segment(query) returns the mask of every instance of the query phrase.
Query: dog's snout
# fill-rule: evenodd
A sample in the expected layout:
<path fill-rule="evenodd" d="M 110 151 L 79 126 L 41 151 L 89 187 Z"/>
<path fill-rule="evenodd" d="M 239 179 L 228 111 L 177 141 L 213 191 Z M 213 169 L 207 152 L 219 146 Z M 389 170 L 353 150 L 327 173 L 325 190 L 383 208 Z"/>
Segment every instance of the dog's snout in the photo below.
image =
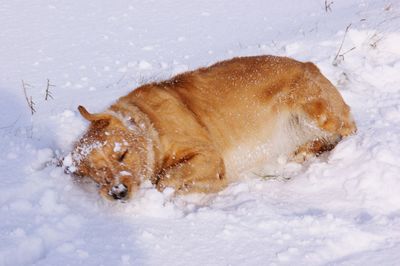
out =
<path fill-rule="evenodd" d="M 64 173 L 67 174 L 71 174 L 71 171 L 69 166 L 65 166 L 67 167 L 64 167 Z"/>
<path fill-rule="evenodd" d="M 75 172 L 76 168 L 72 166 L 65 166 L 64 169 L 64 173 L 67 174 L 73 174 Z"/>
<path fill-rule="evenodd" d="M 128 191 L 127 186 L 126 186 L 123 184 L 120 184 L 113 186 L 109 192 L 109 196 L 110 195 L 116 200 L 123 199 L 128 195 Z"/>

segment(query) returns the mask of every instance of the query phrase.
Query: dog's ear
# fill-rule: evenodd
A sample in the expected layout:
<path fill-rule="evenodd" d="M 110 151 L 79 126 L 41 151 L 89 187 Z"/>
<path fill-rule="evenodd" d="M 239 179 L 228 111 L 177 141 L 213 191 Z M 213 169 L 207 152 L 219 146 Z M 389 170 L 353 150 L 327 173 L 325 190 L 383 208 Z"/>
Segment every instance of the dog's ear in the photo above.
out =
<path fill-rule="evenodd" d="M 78 109 L 81 115 L 87 120 L 93 122 L 93 121 L 104 120 L 109 120 L 111 119 L 111 115 L 103 113 L 96 114 L 92 114 L 87 111 L 85 107 L 81 106 L 78 106 Z"/>

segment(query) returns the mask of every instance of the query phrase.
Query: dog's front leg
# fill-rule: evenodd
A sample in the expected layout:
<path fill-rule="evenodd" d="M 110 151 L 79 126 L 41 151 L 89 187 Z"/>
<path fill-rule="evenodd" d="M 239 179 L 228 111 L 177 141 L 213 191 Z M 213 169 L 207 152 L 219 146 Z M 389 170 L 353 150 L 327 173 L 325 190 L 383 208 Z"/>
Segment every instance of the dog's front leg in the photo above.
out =
<path fill-rule="evenodd" d="M 181 194 L 193 192 L 202 193 L 218 192 L 227 186 L 227 181 L 225 175 L 225 169 L 223 159 L 215 152 L 211 150 L 203 150 L 195 152 L 185 153 L 175 159 L 173 163 L 162 170 L 159 174 L 155 183 L 158 190 L 162 191 L 167 187 L 172 187 L 176 193 Z"/>

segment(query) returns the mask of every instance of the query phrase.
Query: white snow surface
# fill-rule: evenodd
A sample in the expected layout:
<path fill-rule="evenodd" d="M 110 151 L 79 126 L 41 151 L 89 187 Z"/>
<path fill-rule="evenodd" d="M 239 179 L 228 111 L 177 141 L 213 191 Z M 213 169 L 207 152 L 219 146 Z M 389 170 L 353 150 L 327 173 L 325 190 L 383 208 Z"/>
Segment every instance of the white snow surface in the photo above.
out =
<path fill-rule="evenodd" d="M 395 0 L 334 0 L 327 12 L 323 0 L 297 1 L 256 0 L 252 1 L 220 0 L 216 1 L 184 0 L 159 1 L 143 0 L 94 1 L 39 0 L 35 1 L 0 1 L 0 247 L 0 265 L 400 265 L 400 57 L 400 3 Z M 134 199 L 126 203 L 106 201 L 98 195 L 94 184 L 73 179 L 57 166 L 57 159 L 68 154 L 74 142 L 83 132 L 87 124 L 77 113 L 76 108 L 80 103 L 93 112 L 104 110 L 115 100 L 143 83 L 167 78 L 175 74 L 236 56 L 262 54 L 282 55 L 316 63 L 324 74 L 336 85 L 351 108 L 358 126 L 357 134 L 344 140 L 332 151 L 301 165 L 282 162 L 277 168 L 267 166 L 256 173 L 250 173 L 218 194 L 175 197 L 169 188 L 161 194 L 148 183 L 144 184 Z M 35 103 L 36 114 L 31 115 L 23 93 L 22 80 L 25 84 L 27 93 Z M 44 100 L 48 79 L 52 98 Z M 339 61 L 334 59 L 344 38 Z M 345 38 L 345 28 L 351 23 Z"/>

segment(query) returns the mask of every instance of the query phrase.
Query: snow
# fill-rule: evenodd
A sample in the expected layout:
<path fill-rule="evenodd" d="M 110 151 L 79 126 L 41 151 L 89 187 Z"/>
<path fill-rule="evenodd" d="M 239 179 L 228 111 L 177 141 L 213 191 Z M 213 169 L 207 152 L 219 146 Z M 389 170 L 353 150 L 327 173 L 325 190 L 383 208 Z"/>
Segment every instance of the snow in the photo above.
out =
<path fill-rule="evenodd" d="M 400 7 L 398 2 L 387 0 L 335 0 L 327 13 L 323 1 L 258 0 L 249 2 L 237 1 L 172 1 L 122 0 L 111 3 L 92 1 L 39 0 L 35 1 L 1 1 L 0 6 L 0 74 L 0 151 L 0 265 L 312 265 L 396 265 L 400 263 L 400 166 L 398 162 L 400 141 Z M 315 62 L 324 74 L 336 85 L 351 108 L 358 126 L 358 133 L 342 141 L 333 151 L 308 161 L 303 165 L 288 163 L 281 157 L 278 166 L 268 166 L 247 175 L 216 195 L 193 195 L 174 197 L 170 188 L 160 193 L 148 182 L 144 183 L 134 199 L 125 203 L 104 200 L 98 195 L 95 184 L 70 177 L 57 165 L 59 157 L 66 156 L 87 125 L 75 108 L 80 104 L 95 112 L 103 110 L 119 97 L 141 84 L 170 77 L 175 74 L 236 56 L 258 54 L 273 54 L 290 56 L 300 60 Z M 26 91 L 35 103 L 36 114 L 31 115 L 21 87 L 21 79 L 27 84 Z M 55 87 L 51 87 L 53 99 L 44 100 L 48 78 Z M 344 37 L 343 45 L 337 66 L 332 64 Z"/>

